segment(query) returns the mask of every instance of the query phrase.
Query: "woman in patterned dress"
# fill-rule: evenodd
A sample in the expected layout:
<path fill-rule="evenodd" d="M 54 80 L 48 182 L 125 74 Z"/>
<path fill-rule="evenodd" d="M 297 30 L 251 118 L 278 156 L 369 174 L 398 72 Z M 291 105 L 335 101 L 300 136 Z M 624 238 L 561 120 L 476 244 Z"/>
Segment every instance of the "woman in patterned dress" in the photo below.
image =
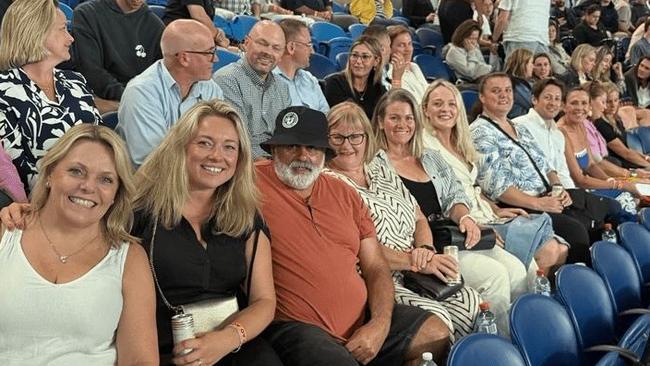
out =
<path fill-rule="evenodd" d="M 385 157 L 380 162 L 385 168 L 394 172 L 413 196 L 430 225 L 435 225 L 435 220 L 443 218 L 452 220 L 461 232 L 466 234 L 465 246 L 471 249 L 480 239 L 481 231 L 477 223 L 477 219 L 470 215 L 471 203 L 453 170 L 438 151 L 423 148 L 422 137 L 423 125 L 418 106 L 411 94 L 402 89 L 395 89 L 386 94 L 380 101 L 376 108 L 372 123 L 373 131 L 379 148 L 385 150 Z M 459 252 L 460 269 L 466 284 L 478 290 L 483 298 L 488 301 L 497 318 L 497 326 L 501 334 L 509 335 L 508 313 L 511 301 L 528 291 L 527 272 L 522 262 L 513 255 L 503 249 L 503 240 L 499 238 L 493 248 L 482 250 L 463 250 Z"/>
<path fill-rule="evenodd" d="M 14 164 L 27 191 L 33 186 L 37 175 L 36 163 L 63 134 L 73 126 L 82 123 L 100 123 L 101 117 L 95 106 L 92 95 L 86 86 L 86 81 L 83 76 L 75 72 L 57 69 L 55 66 L 70 59 L 69 49 L 73 40 L 67 30 L 65 16 L 52 0 L 15 0 L 5 14 L 0 32 L 0 134 L 4 148 L 12 158 Z"/>
<path fill-rule="evenodd" d="M 469 287 L 462 288 L 457 294 L 442 301 L 437 301 L 417 295 L 404 287 L 401 270 L 410 270 L 433 274 L 444 281 L 458 270 L 457 263 L 447 255 L 435 254 L 432 247 L 424 247 L 432 244 L 432 236 L 426 220 L 417 203 L 393 171 L 385 167 L 381 162 L 386 156 L 382 150 L 375 156 L 375 144 L 370 123 L 362 109 L 352 102 L 345 102 L 333 107 L 328 116 L 330 127 L 330 143 L 338 155 L 329 162 L 327 173 L 334 174 L 356 189 L 368 207 L 375 225 L 379 242 L 384 246 L 383 251 L 393 272 L 396 302 L 420 307 L 433 313 L 448 326 L 452 341 L 466 335 L 472 331 L 474 319 L 478 311 L 479 295 L 475 290 Z"/>

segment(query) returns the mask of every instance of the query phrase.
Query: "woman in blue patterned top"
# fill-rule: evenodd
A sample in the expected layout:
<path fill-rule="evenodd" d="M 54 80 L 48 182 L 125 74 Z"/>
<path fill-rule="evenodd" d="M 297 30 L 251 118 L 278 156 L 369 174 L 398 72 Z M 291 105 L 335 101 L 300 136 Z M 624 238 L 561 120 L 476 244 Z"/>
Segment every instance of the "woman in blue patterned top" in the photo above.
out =
<path fill-rule="evenodd" d="M 56 65 L 70 59 L 69 49 L 73 41 L 66 27 L 66 18 L 53 0 L 17 0 L 12 3 L 4 17 L 0 33 L 0 133 L 3 145 L 16 166 L 27 192 L 37 179 L 36 163 L 61 136 L 74 125 L 82 123 L 100 123 L 101 117 L 95 106 L 91 92 L 87 89 L 85 79 L 79 74 L 71 71 L 55 69 Z"/>

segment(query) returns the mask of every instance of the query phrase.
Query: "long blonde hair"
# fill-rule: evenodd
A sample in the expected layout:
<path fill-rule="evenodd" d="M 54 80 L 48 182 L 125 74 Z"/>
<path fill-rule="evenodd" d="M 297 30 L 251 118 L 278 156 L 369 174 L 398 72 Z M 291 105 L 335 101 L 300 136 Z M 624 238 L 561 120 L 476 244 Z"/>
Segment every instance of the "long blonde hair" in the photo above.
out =
<path fill-rule="evenodd" d="M 370 122 L 363 109 L 357 104 L 353 102 L 347 101 L 334 106 L 327 115 L 328 123 L 328 128 L 331 129 L 339 125 L 354 126 L 360 125 L 366 134 L 366 148 L 364 156 L 364 162 L 369 163 L 374 157 L 377 151 L 376 141 L 373 129 Z"/>
<path fill-rule="evenodd" d="M 47 57 L 49 53 L 45 46 L 45 41 L 56 19 L 58 8 L 53 0 L 14 0 L 5 13 L 0 30 L 0 71 L 6 71 L 10 69 L 41 61 Z"/>
<path fill-rule="evenodd" d="M 443 79 L 437 79 L 429 85 L 424 94 L 421 104 L 423 121 L 425 122 L 424 127 L 426 132 L 436 137 L 436 133 L 431 124 L 426 114 L 427 107 L 431 93 L 439 87 L 447 88 L 453 94 L 457 107 L 457 115 L 451 135 L 451 142 L 456 146 L 463 157 L 467 162 L 474 163 L 477 161 L 478 155 L 471 139 L 468 120 L 461 94 L 453 84 Z"/>
<path fill-rule="evenodd" d="M 124 242 L 135 242 L 139 240 L 129 234 L 133 219 L 132 198 L 135 191 L 132 168 L 124 142 L 116 133 L 106 127 L 89 124 L 80 124 L 69 129 L 50 149 L 38 162 L 39 174 L 31 194 L 31 214 L 36 214 L 44 207 L 49 198 L 50 190 L 46 183 L 55 167 L 79 142 L 86 141 L 95 142 L 107 147 L 111 151 L 119 181 L 119 186 L 115 196 L 114 202 L 107 211 L 101 221 L 102 232 L 106 241 L 115 247 Z"/>
<path fill-rule="evenodd" d="M 168 229 L 178 225 L 182 217 L 182 210 L 189 197 L 189 181 L 186 163 L 186 147 L 196 135 L 200 121 L 210 116 L 222 117 L 232 122 L 239 136 L 239 151 L 236 169 L 233 178 L 215 189 L 210 219 L 215 218 L 213 232 L 225 234 L 236 237 L 252 231 L 254 226 L 255 215 L 258 211 L 258 191 L 256 187 L 250 141 L 239 115 L 231 105 L 221 100 L 200 101 L 187 111 L 170 130 L 158 147 L 151 153 L 137 172 L 135 181 L 138 188 L 134 204 L 135 210 L 144 210 L 162 223 Z"/>
<path fill-rule="evenodd" d="M 595 49 L 592 45 L 586 44 L 581 44 L 576 47 L 571 56 L 570 63 L 571 67 L 578 73 L 584 73 L 583 69 L 582 64 L 583 59 L 587 57 L 591 52 L 595 53 Z"/>
<path fill-rule="evenodd" d="M 409 142 L 410 153 L 415 157 L 419 159 L 422 155 L 424 150 L 423 145 L 423 125 L 419 107 L 412 94 L 407 90 L 399 88 L 393 88 L 383 95 L 379 100 L 375 108 L 371 123 L 376 142 L 378 148 L 388 150 L 388 142 L 384 130 L 379 127 L 386 116 L 386 110 L 389 105 L 396 102 L 403 102 L 410 105 L 414 117 L 415 129 L 413 137 Z"/>

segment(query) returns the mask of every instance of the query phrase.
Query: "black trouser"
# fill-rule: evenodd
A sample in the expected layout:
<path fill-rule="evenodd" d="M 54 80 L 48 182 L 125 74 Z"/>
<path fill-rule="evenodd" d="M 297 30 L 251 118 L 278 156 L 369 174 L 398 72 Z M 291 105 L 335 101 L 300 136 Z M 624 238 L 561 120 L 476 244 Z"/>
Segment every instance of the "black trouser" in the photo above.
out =
<path fill-rule="evenodd" d="M 566 214 L 560 213 L 551 213 L 547 212 L 552 218 L 554 232 L 566 240 L 571 246 L 568 253 L 567 263 L 583 262 L 590 266 L 591 261 L 589 249 L 591 244 L 589 232 L 583 223 L 577 219 Z"/>

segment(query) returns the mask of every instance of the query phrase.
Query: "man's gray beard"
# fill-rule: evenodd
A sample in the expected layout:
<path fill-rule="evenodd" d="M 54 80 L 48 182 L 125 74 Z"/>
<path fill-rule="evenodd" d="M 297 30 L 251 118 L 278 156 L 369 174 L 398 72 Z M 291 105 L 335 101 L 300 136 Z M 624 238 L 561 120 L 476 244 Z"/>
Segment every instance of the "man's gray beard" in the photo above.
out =
<path fill-rule="evenodd" d="M 281 181 L 292 188 L 299 190 L 304 190 L 310 187 L 316 180 L 324 167 L 324 158 L 319 167 L 307 162 L 297 161 L 293 161 L 288 165 L 283 163 L 276 159 L 274 159 L 274 166 L 276 174 Z M 301 174 L 294 174 L 292 171 L 293 168 L 306 168 L 311 170 L 310 172 Z"/>

